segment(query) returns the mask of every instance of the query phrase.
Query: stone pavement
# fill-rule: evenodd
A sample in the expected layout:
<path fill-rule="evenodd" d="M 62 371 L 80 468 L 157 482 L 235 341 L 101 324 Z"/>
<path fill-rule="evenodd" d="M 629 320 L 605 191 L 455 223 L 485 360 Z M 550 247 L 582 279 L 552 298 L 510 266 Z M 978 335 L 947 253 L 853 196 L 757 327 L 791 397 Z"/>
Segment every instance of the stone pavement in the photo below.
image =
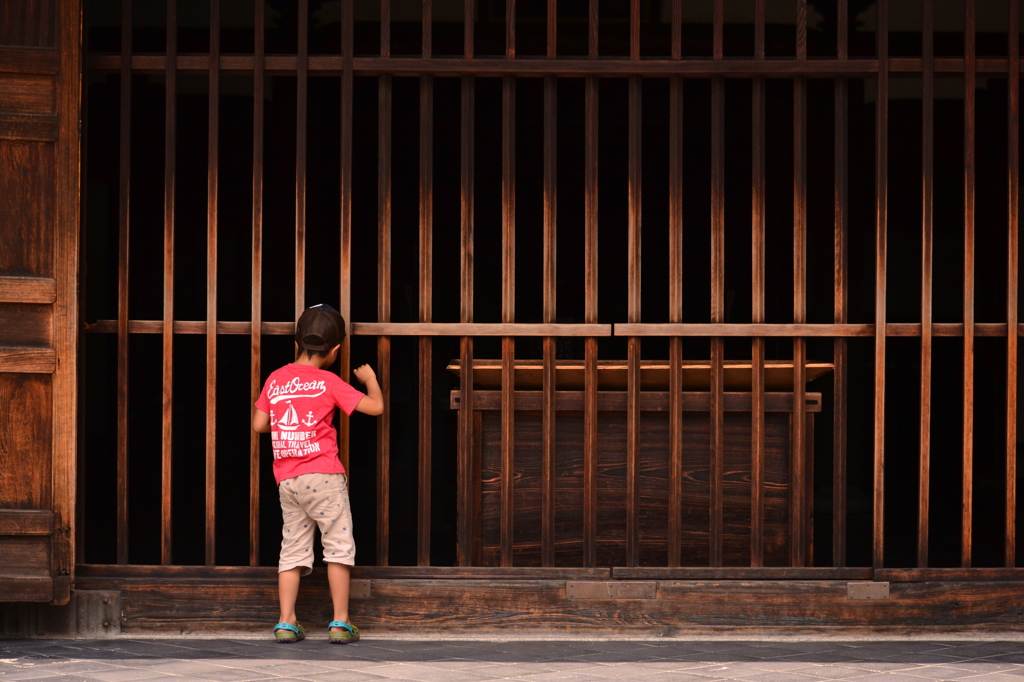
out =
<path fill-rule="evenodd" d="M 974 680 L 1024 682 L 1024 642 L 1015 634 L 1001 640 L 927 640 L 915 639 L 839 640 L 828 638 L 801 640 L 783 636 L 752 641 L 737 641 L 718 638 L 695 640 L 664 639 L 620 640 L 441 639 L 437 641 L 369 638 L 352 645 L 330 646 L 321 634 L 291 646 L 257 639 L 115 639 L 86 641 L 30 640 L 0 640 L 0 682 L 19 680 L 74 682 L 127 682 L 176 679 L 239 682 L 252 680 L 357 681 L 407 680 L 453 682 L 468 680 L 584 680 L 639 679 L 645 682 L 675 681 L 686 682 L 733 679 L 755 682 L 829 680 L 887 681 Z"/>

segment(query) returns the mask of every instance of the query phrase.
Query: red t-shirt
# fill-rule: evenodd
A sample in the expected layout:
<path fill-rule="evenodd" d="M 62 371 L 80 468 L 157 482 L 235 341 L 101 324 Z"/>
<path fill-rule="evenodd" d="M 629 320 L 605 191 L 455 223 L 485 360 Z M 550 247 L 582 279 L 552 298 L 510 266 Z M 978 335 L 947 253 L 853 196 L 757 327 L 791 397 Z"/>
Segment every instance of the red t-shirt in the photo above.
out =
<path fill-rule="evenodd" d="M 274 474 L 278 484 L 287 479 L 306 473 L 346 473 L 338 457 L 337 437 L 333 424 L 334 408 L 339 407 L 349 416 L 365 394 L 354 388 L 333 373 L 313 366 L 291 363 L 270 374 L 255 405 L 259 409 L 270 415 L 271 435 L 274 454 Z"/>

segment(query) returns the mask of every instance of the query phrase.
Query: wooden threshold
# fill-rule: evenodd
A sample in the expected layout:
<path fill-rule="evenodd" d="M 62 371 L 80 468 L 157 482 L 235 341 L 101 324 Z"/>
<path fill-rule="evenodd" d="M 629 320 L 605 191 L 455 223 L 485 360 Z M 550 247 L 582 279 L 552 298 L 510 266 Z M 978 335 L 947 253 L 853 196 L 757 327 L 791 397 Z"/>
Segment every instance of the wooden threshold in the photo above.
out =
<path fill-rule="evenodd" d="M 721 579 L 728 574 L 739 578 L 743 573 L 726 569 L 713 580 L 610 580 L 608 569 L 572 569 L 572 581 L 551 571 L 542 580 L 523 577 L 546 574 L 538 569 L 508 568 L 489 572 L 455 569 L 389 567 L 387 571 L 370 567 L 356 572 L 351 607 L 353 621 L 368 632 L 525 633 L 572 631 L 580 634 L 683 635 L 737 628 L 749 631 L 813 629 L 836 633 L 855 627 L 933 632 L 952 629 L 1024 630 L 1018 599 L 1024 581 L 891 582 L 887 600 L 852 600 L 848 582 L 856 575 L 843 568 L 834 572 L 844 579 Z M 76 589 L 119 590 L 123 609 L 122 634 L 133 636 L 164 633 L 203 634 L 232 631 L 262 632 L 277 616 L 277 588 L 274 567 L 257 568 L 193 567 L 79 566 Z M 332 616 L 325 569 L 318 566 L 300 589 L 298 610 L 305 623 L 327 623 Z M 423 575 L 434 572 L 434 578 L 383 578 L 385 574 L 401 575 L 400 570 Z M 592 582 L 618 598 L 601 598 L 599 590 L 584 590 Z M 640 575 L 639 569 L 613 569 L 620 575 Z M 772 574 L 767 568 L 757 575 Z"/>

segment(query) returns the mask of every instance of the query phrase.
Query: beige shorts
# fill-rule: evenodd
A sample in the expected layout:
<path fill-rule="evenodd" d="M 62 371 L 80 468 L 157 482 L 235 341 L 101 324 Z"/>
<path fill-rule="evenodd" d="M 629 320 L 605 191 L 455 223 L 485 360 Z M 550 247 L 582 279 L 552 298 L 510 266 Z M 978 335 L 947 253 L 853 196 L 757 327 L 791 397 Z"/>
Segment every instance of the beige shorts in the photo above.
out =
<path fill-rule="evenodd" d="M 279 573 L 298 567 L 304 567 L 303 575 L 309 575 L 312 569 L 314 529 L 317 525 L 320 529 L 325 561 L 354 566 L 355 548 L 352 531 L 352 521 L 345 474 L 331 474 L 307 473 L 284 481 L 278 486 L 283 516 L 282 541 L 279 564 Z"/>

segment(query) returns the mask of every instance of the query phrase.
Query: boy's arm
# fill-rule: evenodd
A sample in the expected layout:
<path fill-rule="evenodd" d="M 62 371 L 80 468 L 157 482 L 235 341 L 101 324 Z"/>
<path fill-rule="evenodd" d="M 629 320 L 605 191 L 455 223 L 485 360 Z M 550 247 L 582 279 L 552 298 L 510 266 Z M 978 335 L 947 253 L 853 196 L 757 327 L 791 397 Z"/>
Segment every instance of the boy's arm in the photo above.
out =
<path fill-rule="evenodd" d="M 384 407 L 382 392 L 376 379 L 375 373 L 369 365 L 365 364 L 353 370 L 355 377 L 366 386 L 366 394 L 355 407 L 355 411 L 374 416 L 382 414 Z"/>
<path fill-rule="evenodd" d="M 255 407 L 253 416 L 252 425 L 253 430 L 258 433 L 268 433 L 271 431 L 270 416 L 265 412 Z"/>

